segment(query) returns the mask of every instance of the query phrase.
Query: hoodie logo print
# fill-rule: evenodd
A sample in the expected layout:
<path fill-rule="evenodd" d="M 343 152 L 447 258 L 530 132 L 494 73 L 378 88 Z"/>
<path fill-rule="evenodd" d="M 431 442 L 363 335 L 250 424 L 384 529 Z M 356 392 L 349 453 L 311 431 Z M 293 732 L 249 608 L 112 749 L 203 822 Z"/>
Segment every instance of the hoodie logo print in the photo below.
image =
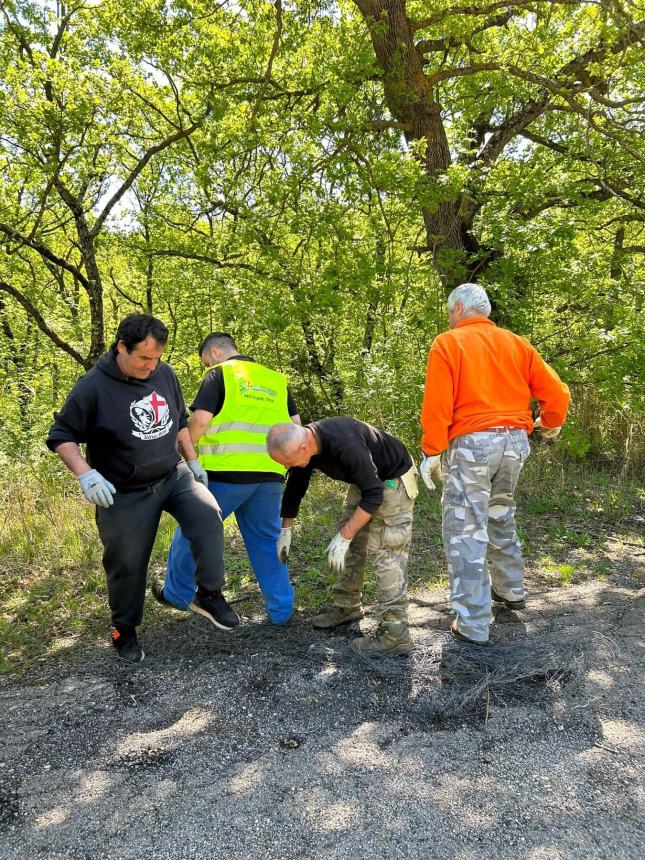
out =
<path fill-rule="evenodd" d="M 132 435 L 143 440 L 155 440 L 168 434 L 173 424 L 170 418 L 170 412 L 166 400 L 154 390 L 151 394 L 137 401 L 133 401 L 130 405 L 130 415 L 133 423 L 137 429 L 132 431 Z"/>

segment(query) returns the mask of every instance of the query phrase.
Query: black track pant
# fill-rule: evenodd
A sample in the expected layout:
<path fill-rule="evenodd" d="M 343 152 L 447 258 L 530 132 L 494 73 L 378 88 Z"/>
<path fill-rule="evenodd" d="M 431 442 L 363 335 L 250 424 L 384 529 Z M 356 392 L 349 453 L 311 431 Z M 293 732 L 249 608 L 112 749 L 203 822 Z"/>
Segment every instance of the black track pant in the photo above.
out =
<path fill-rule="evenodd" d="M 176 519 L 189 542 L 196 564 L 196 580 L 198 585 L 210 591 L 221 588 L 224 581 L 223 542 L 223 527 L 219 508 L 214 498 L 205 486 L 197 482 L 189 468 L 182 462 L 168 477 L 148 488 L 128 493 L 116 492 L 113 505 L 108 508 L 96 507 L 96 520 L 100 538 L 104 548 L 103 559 L 113 624 L 137 626 L 142 621 L 148 564 L 157 532 L 162 511 L 168 512 Z"/>

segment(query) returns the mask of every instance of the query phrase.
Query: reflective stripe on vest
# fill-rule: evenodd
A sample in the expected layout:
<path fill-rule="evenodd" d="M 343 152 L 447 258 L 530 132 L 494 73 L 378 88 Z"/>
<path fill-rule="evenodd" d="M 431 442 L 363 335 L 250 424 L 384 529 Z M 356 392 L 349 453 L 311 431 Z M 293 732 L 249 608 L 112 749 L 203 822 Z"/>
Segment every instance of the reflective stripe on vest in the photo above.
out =
<path fill-rule="evenodd" d="M 222 370 L 225 392 L 224 403 L 219 413 L 213 417 L 199 443 L 199 460 L 207 471 L 264 472 L 284 475 L 287 470 L 270 458 L 266 450 L 266 435 L 273 424 L 289 421 L 287 402 L 287 381 L 283 374 L 253 362 L 232 359 L 219 365 Z"/>
<path fill-rule="evenodd" d="M 217 445 L 199 445 L 200 455 L 214 455 L 226 453 L 253 452 L 260 453 L 266 452 L 266 445 L 258 444 L 232 443 L 225 443 Z"/>

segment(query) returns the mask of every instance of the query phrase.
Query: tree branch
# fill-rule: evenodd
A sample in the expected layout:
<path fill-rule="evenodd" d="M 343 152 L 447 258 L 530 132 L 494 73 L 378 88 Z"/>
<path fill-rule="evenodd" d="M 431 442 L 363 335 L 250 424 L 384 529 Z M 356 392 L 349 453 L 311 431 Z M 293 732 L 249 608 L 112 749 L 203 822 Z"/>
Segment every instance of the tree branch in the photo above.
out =
<path fill-rule="evenodd" d="M 12 296 L 27 312 L 31 318 L 35 321 L 39 329 L 57 346 L 69 355 L 83 367 L 87 370 L 92 365 L 73 347 L 59 336 L 47 323 L 41 314 L 32 302 L 18 290 L 7 283 L 0 280 L 0 289 Z"/>
<path fill-rule="evenodd" d="M 263 80 L 249 119 L 249 126 L 253 127 L 256 118 L 258 113 L 267 87 L 272 76 L 273 64 L 278 51 L 282 34 L 283 25 L 282 16 L 282 0 L 275 0 L 274 6 L 276 11 L 276 29 Z"/>
<path fill-rule="evenodd" d="M 292 286 L 290 281 L 275 274 L 248 263 L 223 261 L 218 258 L 207 255 L 180 251 L 175 249 L 159 249 L 137 248 L 141 253 L 155 257 L 171 257 L 192 260 L 196 262 L 208 263 L 220 269 L 241 269 L 252 272 L 274 280 L 287 285 Z"/>
<path fill-rule="evenodd" d="M 535 0 L 499 0 L 487 6 L 454 6 L 446 8 L 432 16 L 416 21 L 411 21 L 411 25 L 414 32 L 431 27 L 436 24 L 445 23 L 447 16 L 470 16 L 479 17 L 487 15 L 500 9 L 533 10 L 536 4 Z M 552 5 L 562 5 L 579 7 L 581 4 L 580 0 L 546 0 Z"/>
<path fill-rule="evenodd" d="M 86 277 L 82 274 L 78 268 L 52 252 L 51 250 L 41 243 L 34 239 L 24 235 L 7 225 L 0 223 L 0 231 L 15 241 L 34 250 L 47 260 L 64 269 L 70 273 L 85 289 L 89 291 L 90 285 Z"/>
<path fill-rule="evenodd" d="M 106 219 L 114 207 L 131 187 L 153 157 L 177 142 L 188 137 L 200 127 L 210 112 L 210 108 L 207 108 L 202 118 L 184 129 L 179 130 L 167 137 L 159 143 L 149 148 L 139 160 L 126 179 L 106 203 L 96 220 L 89 234 L 93 240 L 98 235 Z"/>
<path fill-rule="evenodd" d="M 113 270 L 114 269 L 110 268 L 109 273 L 112 284 L 116 292 L 132 304 L 139 307 L 143 311 L 144 308 L 143 303 L 137 300 L 133 299 L 119 287 L 114 276 Z"/>
<path fill-rule="evenodd" d="M 372 120 L 369 125 L 369 130 L 376 131 L 391 129 L 396 129 L 405 132 L 412 130 L 412 124 L 393 120 Z"/>
<path fill-rule="evenodd" d="M 473 36 L 490 29 L 503 26 L 519 13 L 513 9 L 489 19 L 476 28 L 466 36 L 457 36 L 453 35 L 446 37 L 442 37 L 431 39 L 423 39 L 416 43 L 416 48 L 419 53 L 423 54 L 439 52 L 443 52 L 450 48 L 457 49 L 465 45 L 471 52 L 477 53 L 478 51 L 472 44 L 471 40 Z"/>
<path fill-rule="evenodd" d="M 430 86 L 434 86 L 440 81 L 457 77 L 472 75 L 484 71 L 500 71 L 500 65 L 495 62 L 486 62 L 469 66 L 441 69 L 428 76 L 427 79 Z"/>

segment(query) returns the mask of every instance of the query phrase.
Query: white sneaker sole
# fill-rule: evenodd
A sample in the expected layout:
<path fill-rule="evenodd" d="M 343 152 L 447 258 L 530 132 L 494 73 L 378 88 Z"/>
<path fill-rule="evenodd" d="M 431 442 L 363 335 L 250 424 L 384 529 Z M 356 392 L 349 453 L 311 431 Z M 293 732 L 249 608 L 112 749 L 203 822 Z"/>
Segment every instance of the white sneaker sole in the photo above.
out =
<path fill-rule="evenodd" d="M 144 661 L 145 657 L 145 653 L 142 648 L 141 655 L 141 659 L 134 661 L 128 659 L 122 656 L 117 652 L 117 657 L 120 661 L 129 665 L 135 666 L 139 664 Z"/>
<path fill-rule="evenodd" d="M 232 627 L 225 626 L 219 622 L 209 613 L 192 601 L 188 608 L 192 612 L 198 614 L 207 619 L 215 626 L 219 629 L 226 632 L 231 632 L 239 626 L 239 624 Z"/>

